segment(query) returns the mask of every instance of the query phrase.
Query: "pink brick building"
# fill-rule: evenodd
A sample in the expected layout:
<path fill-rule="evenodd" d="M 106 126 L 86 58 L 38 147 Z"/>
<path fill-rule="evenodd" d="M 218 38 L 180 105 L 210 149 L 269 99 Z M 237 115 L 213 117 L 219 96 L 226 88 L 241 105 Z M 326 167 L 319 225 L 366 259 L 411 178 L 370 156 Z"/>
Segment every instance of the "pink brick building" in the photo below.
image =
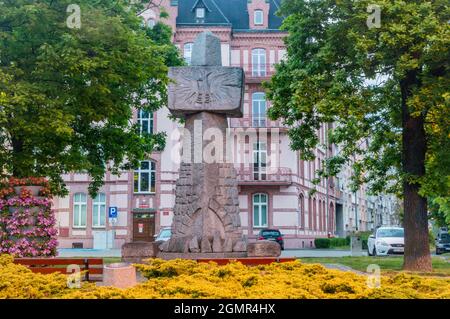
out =
<path fill-rule="evenodd" d="M 298 153 L 290 150 L 286 129 L 280 122 L 267 120 L 266 111 L 270 107 L 261 84 L 274 73 L 274 67 L 286 53 L 283 38 L 286 34 L 279 30 L 282 19 L 274 15 L 279 6 L 279 0 L 163 0 L 162 5 L 170 17 L 162 21 L 173 27 L 173 40 L 189 64 L 192 52 L 192 44 L 198 33 L 208 29 L 220 38 L 222 51 L 222 65 L 227 66 L 239 66 L 243 68 L 246 76 L 243 118 L 228 120 L 236 140 L 241 141 L 242 148 L 233 156 L 247 156 L 255 161 L 249 166 L 236 161 L 239 184 L 239 197 L 242 226 L 250 241 L 257 239 L 260 228 L 278 228 L 284 234 L 286 248 L 305 248 L 313 246 L 315 238 L 335 233 L 337 199 L 342 195 L 333 179 L 321 181 L 314 195 L 310 196 L 315 169 L 319 168 L 320 162 L 334 151 L 333 147 L 316 148 L 317 160 L 310 162 L 301 161 Z M 84 174 L 70 174 L 64 177 L 70 190 L 69 197 L 56 199 L 55 206 L 58 217 L 60 247 L 82 246 L 88 248 L 120 247 L 124 242 L 135 240 L 150 240 L 163 227 L 171 225 L 175 195 L 175 183 L 178 176 L 178 164 L 175 160 L 180 147 L 178 124 L 168 118 L 168 111 L 165 107 L 154 114 L 136 114 L 135 119 L 141 123 L 142 129 L 148 132 L 164 131 L 169 133 L 165 151 L 153 153 L 136 171 L 125 172 L 119 177 L 107 174 L 100 195 L 94 199 L 88 197 L 88 177 Z M 160 8 L 151 7 L 140 14 L 150 27 L 158 21 Z M 113 226 L 107 215 L 109 207 L 118 207 L 117 221 Z M 317 131 L 321 141 L 325 144 L 326 126 Z"/>

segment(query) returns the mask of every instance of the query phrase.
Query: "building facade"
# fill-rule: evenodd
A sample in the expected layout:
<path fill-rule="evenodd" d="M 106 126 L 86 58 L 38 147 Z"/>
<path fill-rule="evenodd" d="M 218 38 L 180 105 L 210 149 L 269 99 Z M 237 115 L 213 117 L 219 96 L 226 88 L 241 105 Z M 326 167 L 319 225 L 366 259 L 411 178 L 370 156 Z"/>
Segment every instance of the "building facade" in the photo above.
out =
<path fill-rule="evenodd" d="M 239 66 L 245 70 L 245 89 L 243 111 L 243 118 L 229 119 L 229 125 L 238 149 L 232 154 L 238 175 L 240 212 L 242 228 L 250 241 L 256 240 L 261 228 L 278 228 L 285 235 L 285 248 L 306 248 L 314 246 L 314 238 L 335 234 L 337 227 L 345 226 L 343 192 L 334 179 L 321 180 L 314 194 L 310 194 L 316 169 L 320 168 L 321 161 L 335 152 L 333 146 L 322 146 L 315 149 L 316 161 L 307 162 L 300 159 L 299 153 L 291 150 L 285 128 L 280 121 L 271 121 L 265 116 L 270 104 L 262 87 L 262 82 L 268 80 L 275 71 L 275 65 L 282 60 L 286 52 L 283 38 L 287 34 L 279 30 L 283 19 L 274 15 L 279 7 L 279 0 L 163 0 L 160 7 L 151 6 L 140 14 L 150 28 L 158 22 L 162 9 L 169 14 L 163 21 L 173 29 L 173 41 L 189 65 L 194 40 L 199 33 L 208 29 L 221 39 L 222 66 Z M 89 198 L 88 191 L 89 178 L 86 174 L 74 173 L 63 176 L 70 193 L 66 198 L 56 198 L 54 205 L 58 218 L 60 247 L 109 248 L 120 248 L 123 243 L 135 240 L 151 241 L 161 228 L 171 226 L 175 198 L 175 185 L 178 177 L 181 128 L 179 124 L 169 119 L 167 108 L 163 108 L 152 114 L 136 111 L 135 120 L 139 122 L 143 132 L 166 132 L 168 136 L 165 150 L 150 155 L 136 171 L 124 172 L 118 177 L 107 172 L 104 185 L 96 198 Z M 326 145 L 326 126 L 317 131 L 321 144 Z M 118 207 L 117 219 L 108 219 L 109 207 Z M 250 164 L 240 158 L 250 159 Z"/>
<path fill-rule="evenodd" d="M 353 173 L 351 165 L 346 165 L 337 176 L 337 181 L 339 192 L 339 196 L 336 201 L 336 215 L 335 234 L 340 237 L 344 237 L 355 232 L 362 232 L 373 231 L 377 228 L 383 226 L 400 226 L 401 224 L 399 213 L 401 209 L 399 200 L 395 195 L 382 193 L 377 195 L 370 195 L 367 189 L 367 185 L 362 185 L 355 191 L 350 189 L 351 178 Z"/>

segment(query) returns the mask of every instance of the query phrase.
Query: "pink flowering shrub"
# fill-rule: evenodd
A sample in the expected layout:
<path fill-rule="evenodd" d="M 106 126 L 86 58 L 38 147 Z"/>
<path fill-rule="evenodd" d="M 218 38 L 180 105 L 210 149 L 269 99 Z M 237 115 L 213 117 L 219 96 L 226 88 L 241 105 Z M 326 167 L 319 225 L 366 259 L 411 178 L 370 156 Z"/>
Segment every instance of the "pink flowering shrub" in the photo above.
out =
<path fill-rule="evenodd" d="M 31 192 L 24 186 L 18 195 L 10 189 L 14 186 L 30 185 L 28 181 L 39 181 L 38 185 L 43 186 L 46 190 L 46 183 L 39 179 L 27 179 L 23 181 L 13 178 L 9 184 L 2 182 L 3 190 L 8 190 L 0 193 L 0 254 L 6 253 L 20 257 L 55 256 L 57 244 L 57 231 L 55 227 L 56 221 L 54 213 L 51 208 L 52 202 L 50 195 L 37 197 L 33 197 Z M 40 196 L 47 193 L 40 192 Z"/>

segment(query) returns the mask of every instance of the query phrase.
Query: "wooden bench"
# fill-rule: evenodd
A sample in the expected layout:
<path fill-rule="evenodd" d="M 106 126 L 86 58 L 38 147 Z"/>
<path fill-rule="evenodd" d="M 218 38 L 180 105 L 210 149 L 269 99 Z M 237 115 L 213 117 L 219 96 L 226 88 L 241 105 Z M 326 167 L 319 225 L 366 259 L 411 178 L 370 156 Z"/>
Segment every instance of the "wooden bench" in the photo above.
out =
<path fill-rule="evenodd" d="M 62 258 L 52 257 L 50 258 L 15 258 L 14 263 L 26 266 L 34 273 L 49 274 L 57 272 L 65 274 L 69 274 L 67 268 L 70 265 L 76 265 L 80 267 L 80 271 L 86 271 L 84 278 L 87 281 L 101 281 L 103 272 L 103 258 Z"/>

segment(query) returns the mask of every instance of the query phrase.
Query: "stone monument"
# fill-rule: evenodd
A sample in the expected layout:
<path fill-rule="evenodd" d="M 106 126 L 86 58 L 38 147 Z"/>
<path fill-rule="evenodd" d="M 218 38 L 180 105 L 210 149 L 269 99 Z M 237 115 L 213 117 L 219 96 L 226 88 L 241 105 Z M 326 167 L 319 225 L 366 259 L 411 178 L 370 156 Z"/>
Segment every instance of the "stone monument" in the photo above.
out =
<path fill-rule="evenodd" d="M 193 46 L 191 66 L 170 68 L 169 76 L 173 82 L 169 86 L 169 99 L 168 108 L 173 115 L 185 119 L 185 128 L 190 134 L 183 134 L 183 156 L 180 168 L 179 178 L 176 185 L 176 196 L 172 229 L 172 238 L 160 246 L 162 252 L 157 256 L 166 259 L 183 257 L 187 258 L 206 257 L 246 257 L 247 243 L 240 226 L 237 178 L 234 165 L 225 160 L 226 148 L 226 137 L 228 124 L 227 117 L 242 117 L 242 108 L 244 88 L 244 73 L 241 67 L 222 67 L 220 40 L 207 30 L 197 37 Z M 215 154 L 222 155 L 218 161 L 211 162 L 204 160 L 203 151 L 209 142 L 202 139 L 202 134 L 208 130 L 214 130 L 222 140 L 219 149 L 215 149 Z"/>

